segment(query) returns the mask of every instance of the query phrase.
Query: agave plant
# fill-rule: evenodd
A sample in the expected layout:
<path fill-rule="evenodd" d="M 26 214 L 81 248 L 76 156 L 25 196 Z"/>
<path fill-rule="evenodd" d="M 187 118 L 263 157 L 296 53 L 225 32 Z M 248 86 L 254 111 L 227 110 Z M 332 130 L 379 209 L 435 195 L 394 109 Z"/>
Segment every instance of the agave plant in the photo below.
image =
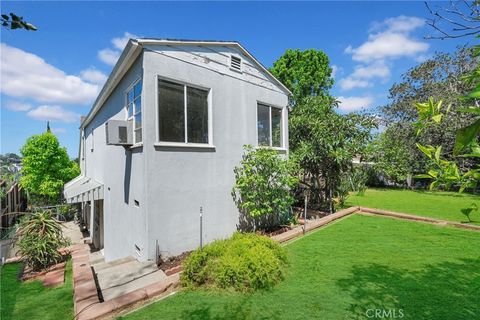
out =
<path fill-rule="evenodd" d="M 35 271 L 44 269 L 61 261 L 62 257 L 58 250 L 68 244 L 62 233 L 61 225 L 57 220 L 52 217 L 51 211 L 46 210 L 33 213 L 24 217 L 21 221 L 17 230 L 17 244 L 19 248 L 18 252 L 28 267 Z"/>

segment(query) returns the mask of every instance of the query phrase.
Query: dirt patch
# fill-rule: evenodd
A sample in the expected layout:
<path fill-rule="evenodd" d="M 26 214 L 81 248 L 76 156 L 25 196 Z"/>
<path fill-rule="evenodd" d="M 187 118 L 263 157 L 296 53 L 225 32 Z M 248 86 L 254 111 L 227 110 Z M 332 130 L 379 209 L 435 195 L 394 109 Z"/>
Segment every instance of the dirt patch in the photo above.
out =
<path fill-rule="evenodd" d="M 176 267 L 181 266 L 182 262 L 186 259 L 191 252 L 192 251 L 188 251 L 181 254 L 177 256 L 166 258 L 165 260 L 160 257 L 158 267 L 164 272 L 168 270 Z"/>

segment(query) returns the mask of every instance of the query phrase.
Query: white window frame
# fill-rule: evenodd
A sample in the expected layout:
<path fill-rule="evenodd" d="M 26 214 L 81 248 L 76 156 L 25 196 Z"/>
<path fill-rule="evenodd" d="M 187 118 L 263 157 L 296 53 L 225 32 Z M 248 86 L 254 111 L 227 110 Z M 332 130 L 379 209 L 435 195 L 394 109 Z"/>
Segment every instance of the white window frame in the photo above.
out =
<path fill-rule="evenodd" d="M 179 78 L 173 78 L 162 76 L 157 74 L 155 77 L 155 101 L 156 111 L 156 141 L 155 146 L 176 147 L 212 148 L 215 148 L 213 141 L 213 122 L 212 101 L 213 89 L 207 87 L 198 85 Z M 184 142 L 178 142 L 162 141 L 160 138 L 159 109 L 159 81 L 162 80 L 169 81 L 181 85 L 183 85 L 184 89 Z M 208 119 L 208 143 L 188 143 L 187 120 L 187 87 L 208 91 L 207 101 Z"/>
<path fill-rule="evenodd" d="M 144 137 L 143 128 L 143 111 L 144 107 L 143 88 L 144 83 L 142 81 L 142 77 L 137 78 L 124 92 L 124 98 L 126 118 L 127 121 L 132 121 L 132 129 L 133 147 L 142 145 Z M 135 116 L 140 112 L 137 112 L 135 102 L 137 98 L 141 98 L 141 125 L 140 130 L 142 133 L 142 141 L 136 142 L 136 137 L 135 130 L 136 132 L 135 123 Z M 134 96 L 133 105 L 133 109 L 132 116 L 129 117 L 128 112 L 128 106 L 129 104 L 128 99 L 128 95 L 135 87 L 139 82 L 142 82 L 142 89 L 140 94 L 136 99 Z"/>
<path fill-rule="evenodd" d="M 285 116 L 286 108 L 275 105 L 261 101 L 257 101 L 255 112 L 255 136 L 256 140 L 255 144 L 257 148 L 269 148 L 277 150 L 286 151 L 285 130 Z M 270 133 L 269 142 L 269 146 L 263 146 L 259 144 L 258 137 L 258 105 L 262 105 L 269 108 L 270 112 L 269 113 L 269 124 L 270 128 L 269 129 Z M 279 147 L 272 145 L 272 113 L 271 111 L 273 108 L 281 111 L 280 130 L 280 138 L 281 146 Z"/>

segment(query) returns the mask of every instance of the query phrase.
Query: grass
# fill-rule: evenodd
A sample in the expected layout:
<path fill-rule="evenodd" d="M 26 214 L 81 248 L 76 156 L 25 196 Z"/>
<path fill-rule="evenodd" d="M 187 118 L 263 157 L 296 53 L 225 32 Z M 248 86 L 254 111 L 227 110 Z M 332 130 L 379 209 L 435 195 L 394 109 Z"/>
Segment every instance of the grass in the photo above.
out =
<path fill-rule="evenodd" d="M 407 213 L 457 222 L 468 223 L 466 216 L 462 214 L 461 209 L 468 207 L 473 203 L 477 203 L 480 208 L 480 196 L 468 194 L 462 194 L 450 192 L 436 192 L 418 191 L 394 189 L 368 189 L 364 195 L 359 195 L 353 194 L 347 199 L 346 206 L 361 206 Z M 473 220 L 473 224 L 480 225 L 480 212 L 471 213 L 471 219 Z"/>
<path fill-rule="evenodd" d="M 16 280 L 20 270 L 20 264 L 8 264 L 1 267 L 0 310 L 0 319 L 5 320 L 13 319 L 18 320 L 24 319 L 28 320 L 39 319 L 45 320 L 52 319 L 73 319 L 73 297 L 72 274 L 72 268 L 71 261 L 69 261 L 66 268 L 65 283 L 61 286 L 50 288 L 44 288 L 42 281 L 36 280 L 23 282 Z"/>
<path fill-rule="evenodd" d="M 471 231 L 381 217 L 353 215 L 285 246 L 291 264 L 285 281 L 268 291 L 258 291 L 251 294 L 211 291 L 183 291 L 124 316 L 127 320 L 152 319 L 360 319 L 366 319 L 367 309 L 396 310 L 398 316 L 401 309 L 405 319 L 480 319 L 480 245 L 480 233 Z"/>

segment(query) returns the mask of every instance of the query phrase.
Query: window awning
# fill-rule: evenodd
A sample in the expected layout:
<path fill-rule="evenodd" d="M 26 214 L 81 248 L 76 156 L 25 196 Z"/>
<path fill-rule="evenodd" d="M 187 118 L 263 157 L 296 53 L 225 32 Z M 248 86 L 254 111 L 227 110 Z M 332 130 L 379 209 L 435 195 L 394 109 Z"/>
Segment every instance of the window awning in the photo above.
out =
<path fill-rule="evenodd" d="M 65 184 L 64 189 L 64 195 L 67 203 L 76 203 L 95 200 L 104 199 L 104 189 L 102 184 L 93 179 L 89 177 L 83 176 L 79 176 Z"/>

